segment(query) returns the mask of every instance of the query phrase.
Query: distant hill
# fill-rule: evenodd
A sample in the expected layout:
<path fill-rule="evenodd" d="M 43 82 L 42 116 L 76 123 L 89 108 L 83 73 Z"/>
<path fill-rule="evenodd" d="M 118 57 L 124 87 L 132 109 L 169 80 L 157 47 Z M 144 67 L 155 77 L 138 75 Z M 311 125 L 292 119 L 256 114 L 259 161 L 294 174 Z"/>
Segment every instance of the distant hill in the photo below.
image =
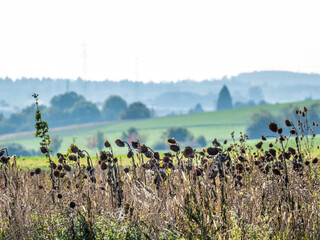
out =
<path fill-rule="evenodd" d="M 214 110 L 216 105 L 217 96 L 224 83 L 229 88 L 234 103 L 239 101 L 246 102 L 250 100 L 257 101 L 257 96 L 254 94 L 259 87 L 259 97 L 270 103 L 285 102 L 302 101 L 306 99 L 320 99 L 320 74 L 314 74 L 298 73 L 282 71 L 262 71 L 258 72 L 242 73 L 237 76 L 227 78 L 206 80 L 199 82 L 190 80 L 186 80 L 175 82 L 168 82 L 158 83 L 150 82 L 146 83 L 124 80 L 117 82 L 109 80 L 103 81 L 85 81 L 80 78 L 74 81 L 66 79 L 35 79 L 23 78 L 14 81 L 8 78 L 0 79 L 0 86 L 1 92 L 0 101 L 5 101 L 11 109 L 18 109 L 34 103 L 31 94 L 38 93 L 43 104 L 47 104 L 53 96 L 68 91 L 74 91 L 85 96 L 85 98 L 101 105 L 104 100 L 111 95 L 118 95 L 124 98 L 128 102 L 141 101 L 156 110 L 165 108 L 163 99 L 169 95 L 171 104 L 173 98 L 176 112 L 182 111 L 182 105 L 184 110 L 194 107 L 197 103 L 201 103 L 205 109 Z M 167 113 L 172 112 L 172 106 L 168 106 Z M 178 92 L 177 97 L 175 100 L 174 93 Z"/>

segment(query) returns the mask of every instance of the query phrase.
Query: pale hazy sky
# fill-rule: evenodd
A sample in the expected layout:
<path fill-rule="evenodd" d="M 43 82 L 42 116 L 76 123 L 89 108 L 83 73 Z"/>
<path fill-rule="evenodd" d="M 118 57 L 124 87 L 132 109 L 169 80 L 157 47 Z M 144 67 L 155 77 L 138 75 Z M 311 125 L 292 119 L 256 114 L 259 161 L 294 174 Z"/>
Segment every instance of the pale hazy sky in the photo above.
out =
<path fill-rule="evenodd" d="M 0 77 L 8 76 L 14 79 L 22 77 L 37 77 L 68 78 L 75 79 L 79 76 L 91 80 L 102 80 L 106 79 L 117 80 L 126 79 L 144 81 L 163 81 L 188 79 L 202 80 L 236 75 L 241 72 L 260 70 L 282 70 L 320 73 L 320 1 L 270 0 L 265 1 L 253 0 L 186 1 L 165 0 L 157 1 L 148 0 L 144 1 L 130 0 L 101 1 L 59 0 L 50 1 L 42 0 L 0 0 Z"/>

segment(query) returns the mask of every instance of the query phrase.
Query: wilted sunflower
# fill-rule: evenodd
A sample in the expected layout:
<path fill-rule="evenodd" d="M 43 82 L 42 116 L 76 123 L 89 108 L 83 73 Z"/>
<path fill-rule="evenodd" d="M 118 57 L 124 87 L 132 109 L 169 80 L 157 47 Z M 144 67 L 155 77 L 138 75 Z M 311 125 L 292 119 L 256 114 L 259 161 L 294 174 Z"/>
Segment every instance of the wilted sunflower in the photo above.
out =
<path fill-rule="evenodd" d="M 146 153 L 148 151 L 148 147 L 144 144 L 139 147 L 139 152 L 142 153 Z"/>
<path fill-rule="evenodd" d="M 285 123 L 287 127 L 291 127 L 292 126 L 292 122 L 289 120 L 285 120 Z"/>
<path fill-rule="evenodd" d="M 107 139 L 104 143 L 104 145 L 106 148 L 110 148 L 111 146 L 111 145 Z"/>
<path fill-rule="evenodd" d="M 139 142 L 137 141 L 131 141 L 131 144 L 133 148 L 137 149 L 139 146 Z"/>
<path fill-rule="evenodd" d="M 48 152 L 47 148 L 43 146 L 41 148 L 40 146 L 40 151 L 44 154 Z"/>
<path fill-rule="evenodd" d="M 75 145 L 71 145 L 70 149 L 72 153 L 78 153 L 79 152 L 79 148 Z"/>
<path fill-rule="evenodd" d="M 66 171 L 70 172 L 71 171 L 71 167 L 68 165 L 64 165 L 63 167 Z"/>
<path fill-rule="evenodd" d="M 133 154 L 132 150 L 129 150 L 127 154 L 127 158 L 132 158 Z"/>
<path fill-rule="evenodd" d="M 282 174 L 281 171 L 277 168 L 273 168 L 272 170 L 273 174 L 278 176 Z"/>
<path fill-rule="evenodd" d="M 276 133 L 278 129 L 278 127 L 276 123 L 272 122 L 269 124 L 269 128 L 271 131 Z"/>
<path fill-rule="evenodd" d="M 40 168 L 36 168 L 35 170 L 35 174 L 38 175 L 41 173 L 41 169 Z"/>
<path fill-rule="evenodd" d="M 220 148 L 214 148 L 210 147 L 206 149 L 206 150 L 208 154 L 213 156 L 218 154 L 220 150 L 218 149 Z"/>
<path fill-rule="evenodd" d="M 168 138 L 167 141 L 167 143 L 171 144 L 175 144 L 173 145 L 177 144 L 177 142 L 174 138 Z"/>
<path fill-rule="evenodd" d="M 255 146 L 257 147 L 255 148 L 261 149 L 261 148 L 263 144 L 263 142 L 262 141 L 258 142 Z"/>
<path fill-rule="evenodd" d="M 125 145 L 124 141 L 123 141 L 119 139 L 118 138 L 115 142 L 118 147 L 124 147 Z"/>
<path fill-rule="evenodd" d="M 170 150 L 174 151 L 175 152 L 179 152 L 180 151 L 180 147 L 177 145 L 170 145 Z"/>
<path fill-rule="evenodd" d="M 194 152 L 193 149 L 189 146 L 188 146 L 184 148 L 183 153 L 184 156 L 187 157 L 191 156 Z"/>

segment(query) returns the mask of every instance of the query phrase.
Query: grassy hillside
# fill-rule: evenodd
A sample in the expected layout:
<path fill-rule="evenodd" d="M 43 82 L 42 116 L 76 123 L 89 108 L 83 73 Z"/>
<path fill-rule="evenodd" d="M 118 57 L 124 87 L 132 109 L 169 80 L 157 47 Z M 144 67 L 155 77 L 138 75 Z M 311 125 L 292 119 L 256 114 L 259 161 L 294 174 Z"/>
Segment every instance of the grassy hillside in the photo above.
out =
<path fill-rule="evenodd" d="M 146 137 L 146 144 L 151 146 L 158 142 L 165 141 L 161 136 L 166 129 L 170 127 L 185 127 L 189 129 L 195 137 L 204 136 L 209 143 L 213 138 L 224 139 L 229 139 L 232 131 L 236 132 L 236 136 L 241 132 L 245 132 L 247 126 L 251 119 L 251 116 L 256 112 L 266 110 L 278 115 L 284 108 L 296 106 L 299 107 L 307 106 L 320 101 L 314 100 L 312 101 L 307 101 L 291 103 L 270 105 L 259 107 L 254 107 L 228 110 L 216 112 L 209 112 L 197 114 L 192 114 L 166 117 L 151 119 L 133 121 L 113 122 L 79 125 L 53 129 L 49 130 L 51 136 L 59 136 L 63 138 L 62 148 L 61 151 L 65 151 L 72 141 L 72 137 L 77 136 L 77 145 L 81 148 L 86 148 L 88 138 L 94 136 L 99 131 L 103 132 L 106 139 L 112 142 L 116 139 L 121 137 L 122 133 L 131 127 L 137 128 L 139 132 Z M 34 138 L 34 132 L 29 133 L 6 135 L 0 136 L 0 146 L 5 146 L 10 143 L 18 143 L 29 149 L 38 149 L 39 143 L 39 139 Z"/>

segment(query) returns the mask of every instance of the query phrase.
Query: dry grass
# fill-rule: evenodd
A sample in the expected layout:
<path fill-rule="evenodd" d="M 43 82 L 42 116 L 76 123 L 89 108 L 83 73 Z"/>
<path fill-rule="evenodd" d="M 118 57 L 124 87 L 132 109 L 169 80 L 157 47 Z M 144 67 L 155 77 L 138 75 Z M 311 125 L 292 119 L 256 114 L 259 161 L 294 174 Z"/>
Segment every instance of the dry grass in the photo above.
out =
<path fill-rule="evenodd" d="M 51 165 L 50 170 L 23 171 L 16 165 L 14 157 L 5 164 L 5 157 L 1 158 L 2 163 L 0 172 L 1 180 L 0 211 L 0 236 L 4 239 L 320 239 L 320 207 L 319 162 L 313 152 L 312 135 L 314 125 L 307 122 L 307 108 L 299 114 L 300 124 L 285 123 L 297 133 L 284 136 L 278 126 L 270 123 L 270 128 L 277 138 L 271 147 L 264 141 L 255 144 L 258 151 L 246 145 L 247 136 L 243 134 L 239 140 L 229 144 L 214 140 L 211 147 L 198 152 L 191 148 L 180 149 L 179 144 L 172 139 L 168 139 L 172 152 L 161 157 L 150 148 L 138 142 L 130 144 L 117 139 L 116 144 L 122 147 L 128 147 L 128 157 L 132 163 L 130 168 L 122 168 L 113 153 L 111 144 L 106 141 L 106 150 L 101 152 L 97 163 L 92 163 L 90 155 L 72 145 L 66 155 L 58 155 L 59 161 Z M 286 146 L 291 137 L 296 140 L 296 148 L 290 148 Z"/>

